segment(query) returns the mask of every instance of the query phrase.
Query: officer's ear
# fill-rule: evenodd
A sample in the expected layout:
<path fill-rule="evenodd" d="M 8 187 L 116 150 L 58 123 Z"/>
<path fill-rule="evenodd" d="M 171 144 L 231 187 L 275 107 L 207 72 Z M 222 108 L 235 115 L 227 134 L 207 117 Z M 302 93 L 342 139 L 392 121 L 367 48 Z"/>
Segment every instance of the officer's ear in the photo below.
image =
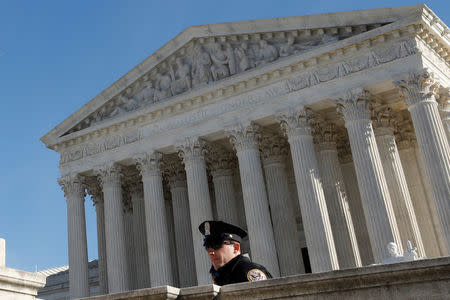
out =
<path fill-rule="evenodd" d="M 241 253 L 240 252 L 241 250 L 240 243 L 234 243 L 233 245 L 235 254 L 237 252 Z"/>

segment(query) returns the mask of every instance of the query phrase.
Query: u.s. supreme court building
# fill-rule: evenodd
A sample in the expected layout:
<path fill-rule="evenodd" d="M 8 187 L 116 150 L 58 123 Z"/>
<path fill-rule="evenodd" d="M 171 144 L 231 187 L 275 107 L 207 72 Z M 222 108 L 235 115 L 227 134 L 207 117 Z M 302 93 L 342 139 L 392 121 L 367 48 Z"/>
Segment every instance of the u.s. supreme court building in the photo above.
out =
<path fill-rule="evenodd" d="M 87 191 L 94 203 L 97 216 L 99 282 L 102 295 L 166 285 L 179 288 L 211 284 L 209 260 L 197 228 L 203 220 L 223 220 L 245 227 L 250 235 L 244 246 L 253 260 L 265 265 L 275 277 L 356 268 L 379 263 L 390 255 L 385 245 L 394 241 L 402 254 L 409 239 L 420 257 L 437 258 L 450 254 L 450 30 L 426 5 L 411 6 L 196 26 L 186 29 L 58 125 L 41 139 L 51 149 L 60 153 L 60 182 L 67 200 L 70 298 L 89 297 L 88 265 L 84 203 Z"/>

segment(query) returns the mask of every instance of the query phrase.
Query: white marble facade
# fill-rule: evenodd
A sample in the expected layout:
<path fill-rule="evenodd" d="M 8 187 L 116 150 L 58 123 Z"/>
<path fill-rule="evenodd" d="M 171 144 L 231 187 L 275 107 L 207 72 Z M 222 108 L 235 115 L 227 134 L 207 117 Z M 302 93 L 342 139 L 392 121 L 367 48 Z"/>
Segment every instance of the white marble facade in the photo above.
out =
<path fill-rule="evenodd" d="M 61 184 L 66 194 L 69 232 L 70 294 L 72 298 L 89 296 L 88 280 L 86 229 L 83 204 L 87 192 L 92 196 L 97 214 L 100 291 L 107 293 L 164 285 L 183 287 L 210 283 L 208 259 L 196 226 L 205 219 L 220 219 L 246 227 L 250 238 L 244 244 L 253 260 L 263 264 L 276 276 L 304 273 L 308 263 L 313 273 L 379 263 L 388 256 L 386 245 L 393 241 L 401 248 L 411 239 L 420 256 L 433 257 L 448 255 L 450 251 L 450 168 L 449 138 L 450 36 L 448 27 L 425 5 L 403 7 L 189 27 L 41 138 L 48 148 L 60 153 Z M 307 247 L 309 259 L 302 257 L 301 248 Z"/>

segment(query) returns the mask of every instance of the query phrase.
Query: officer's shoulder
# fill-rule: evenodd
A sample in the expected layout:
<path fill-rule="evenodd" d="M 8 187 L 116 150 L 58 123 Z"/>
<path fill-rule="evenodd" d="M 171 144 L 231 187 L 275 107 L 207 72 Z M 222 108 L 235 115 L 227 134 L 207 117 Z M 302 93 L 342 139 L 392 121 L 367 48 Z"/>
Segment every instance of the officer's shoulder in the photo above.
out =
<path fill-rule="evenodd" d="M 253 281 L 264 280 L 272 277 L 265 267 L 259 264 L 253 262 L 249 259 L 247 257 L 243 256 L 239 261 L 237 267 L 238 267 L 240 272 L 243 273 L 248 281 Z"/>

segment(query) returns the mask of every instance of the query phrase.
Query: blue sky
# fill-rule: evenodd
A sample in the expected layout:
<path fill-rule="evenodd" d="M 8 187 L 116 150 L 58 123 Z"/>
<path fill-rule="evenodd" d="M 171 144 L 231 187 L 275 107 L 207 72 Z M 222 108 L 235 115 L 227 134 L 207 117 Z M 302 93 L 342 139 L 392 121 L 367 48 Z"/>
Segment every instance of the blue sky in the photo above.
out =
<path fill-rule="evenodd" d="M 0 0 L 0 150 L 0 237 L 6 239 L 7 249 L 7 266 L 29 271 L 39 270 L 68 264 L 66 206 L 64 196 L 56 180 L 59 176 L 58 154 L 46 148 L 38 139 L 189 25 L 344 11 L 416 4 L 421 3 L 414 1 L 378 1 L 370 2 L 341 0 L 291 1 L 234 1 L 143 1 L 139 0 L 119 1 L 43 1 Z M 97 257 L 95 211 L 91 201 L 87 198 L 86 209 L 89 260 Z M 446 24 L 450 24 L 450 3 L 443 0 L 426 3 Z"/>

